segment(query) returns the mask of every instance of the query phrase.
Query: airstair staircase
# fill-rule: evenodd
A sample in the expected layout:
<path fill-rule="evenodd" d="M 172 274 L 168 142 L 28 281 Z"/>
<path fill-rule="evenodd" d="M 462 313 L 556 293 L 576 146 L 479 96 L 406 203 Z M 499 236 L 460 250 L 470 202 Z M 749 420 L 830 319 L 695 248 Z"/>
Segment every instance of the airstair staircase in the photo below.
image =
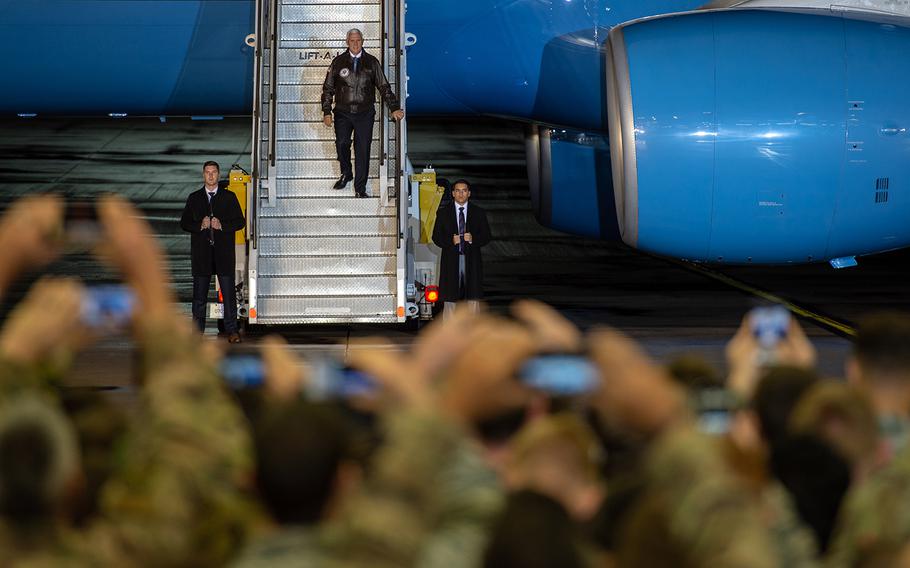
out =
<path fill-rule="evenodd" d="M 378 97 L 366 198 L 355 198 L 352 183 L 342 191 L 331 188 L 340 175 L 334 143 L 334 129 L 324 125 L 320 103 L 321 87 L 331 59 L 345 50 L 346 31 L 355 27 L 363 31 L 365 50 L 379 59 L 394 90 L 404 103 L 403 0 L 259 0 L 257 7 L 257 35 L 253 129 L 253 187 L 248 205 L 249 322 L 256 324 L 331 324 L 405 321 L 406 248 L 403 241 L 407 204 L 401 200 L 406 188 L 403 170 L 406 126 L 391 119 L 387 106 Z"/>

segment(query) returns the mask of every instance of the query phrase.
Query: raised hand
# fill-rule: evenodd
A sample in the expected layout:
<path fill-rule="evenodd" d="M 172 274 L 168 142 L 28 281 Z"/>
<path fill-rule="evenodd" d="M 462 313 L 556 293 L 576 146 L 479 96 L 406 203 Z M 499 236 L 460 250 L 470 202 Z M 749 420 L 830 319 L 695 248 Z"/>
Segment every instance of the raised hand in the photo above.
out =
<path fill-rule="evenodd" d="M 24 300 L 13 310 L 0 333 L 0 351 L 6 359 L 24 364 L 44 362 L 55 368 L 66 366 L 77 347 L 87 339 L 81 320 L 81 307 L 85 288 L 78 280 L 70 278 L 55 278 L 45 277 L 32 286 Z"/>
<path fill-rule="evenodd" d="M 535 300 L 525 299 L 512 303 L 511 310 L 514 316 L 525 324 L 531 332 L 537 344 L 539 350 L 545 352 L 567 352 L 572 353 L 581 349 L 583 341 L 582 333 L 577 327 L 551 307 L 541 302 Z"/>
<path fill-rule="evenodd" d="M 0 257 L 0 293 L 23 270 L 45 265 L 57 256 L 63 232 L 63 218 L 64 204 L 62 199 L 54 195 L 42 195 L 25 197 L 15 202 L 6 212 L 0 222 L 0 249 L 3 253 Z"/>
<path fill-rule="evenodd" d="M 623 431 L 647 436 L 657 433 L 685 413 L 685 396 L 660 367 L 651 361 L 631 339 L 613 330 L 605 329 L 589 334 L 588 341 L 591 359 L 597 364 L 601 374 L 601 385 L 595 400 L 596 408 L 607 423 Z"/>
<path fill-rule="evenodd" d="M 97 206 L 99 219 L 105 231 L 105 245 L 101 253 L 101 258 L 120 271 L 126 281 L 136 293 L 140 305 L 136 312 L 139 317 L 175 317 L 172 313 L 174 300 L 170 277 L 165 258 L 160 246 L 154 237 L 149 224 L 140 218 L 138 210 L 122 197 L 112 195 L 101 198 Z"/>
<path fill-rule="evenodd" d="M 288 344 L 281 336 L 271 335 L 264 338 L 260 345 L 265 374 L 265 390 L 273 398 L 279 400 L 288 400 L 300 396 L 301 389 L 309 377 L 308 369 L 304 366 L 301 360 L 288 348 Z"/>

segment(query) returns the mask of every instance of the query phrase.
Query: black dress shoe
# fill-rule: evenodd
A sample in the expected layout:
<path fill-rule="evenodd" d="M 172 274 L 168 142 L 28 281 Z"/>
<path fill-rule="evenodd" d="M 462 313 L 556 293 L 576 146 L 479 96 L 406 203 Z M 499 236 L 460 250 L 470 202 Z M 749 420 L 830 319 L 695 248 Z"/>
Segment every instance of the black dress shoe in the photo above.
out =
<path fill-rule="evenodd" d="M 334 185 L 332 189 L 339 190 L 343 189 L 353 178 L 352 176 L 348 176 L 342 175 Z"/>
<path fill-rule="evenodd" d="M 360 198 L 367 198 L 368 196 L 365 191 L 361 192 L 355 192 L 355 197 Z"/>

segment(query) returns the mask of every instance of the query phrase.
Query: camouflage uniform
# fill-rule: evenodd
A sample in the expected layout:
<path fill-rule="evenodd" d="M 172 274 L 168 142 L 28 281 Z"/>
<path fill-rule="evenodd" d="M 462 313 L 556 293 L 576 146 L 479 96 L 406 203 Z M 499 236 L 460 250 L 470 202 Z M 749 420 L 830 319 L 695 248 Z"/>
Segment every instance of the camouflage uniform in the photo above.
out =
<path fill-rule="evenodd" d="M 486 543 L 488 527 L 503 505 L 503 496 L 496 477 L 482 462 L 466 436 L 457 426 L 435 415 L 407 412 L 387 417 L 387 443 L 378 454 L 373 475 L 368 480 L 364 491 L 351 502 L 338 521 L 325 528 L 326 544 L 338 566 L 411 566 L 442 567 L 477 566 Z"/>
<path fill-rule="evenodd" d="M 233 566 L 237 568 L 328 567 L 390 567 L 413 566 L 432 568 L 478 567 L 487 539 L 488 527 L 504 502 L 497 476 L 485 465 L 460 428 L 438 416 L 405 412 L 385 417 L 386 442 L 376 455 L 374 465 L 362 491 L 353 497 L 337 518 L 318 527 L 289 526 L 256 538 Z"/>
<path fill-rule="evenodd" d="M 670 547 L 681 555 L 674 563 L 679 566 L 722 568 L 771 568 L 777 566 L 773 544 L 763 523 L 753 498 L 732 474 L 713 440 L 686 426 L 664 433 L 649 450 L 645 467 L 648 498 L 656 498 L 660 503 L 666 525 L 666 535 L 672 542 Z"/>
<path fill-rule="evenodd" d="M 239 488 L 250 481 L 252 470 L 252 446 L 244 419 L 226 393 L 212 363 L 203 359 L 201 339 L 186 326 L 177 326 L 169 314 L 142 329 L 144 385 L 141 408 L 127 439 L 122 459 L 103 491 L 99 519 L 82 532 L 56 528 L 37 550 L 20 550 L 18 538 L 9 527 L 0 531 L 0 559 L 4 566 L 26 567 L 39 566 L 210 566 L 223 564 L 241 543 L 254 508 Z M 3 395 L 40 386 L 39 372 L 0 364 L 0 379 Z"/>
<path fill-rule="evenodd" d="M 890 456 L 894 456 L 901 452 L 907 446 L 907 442 L 910 437 L 910 419 L 900 416 L 891 415 L 879 417 L 878 421 L 879 431 L 882 437 L 886 442 L 888 451 Z"/>
<path fill-rule="evenodd" d="M 325 545 L 320 541 L 316 526 L 286 526 L 262 536 L 253 539 L 237 560 L 230 565 L 234 568 L 279 568 L 287 566 L 292 566 L 296 568 L 320 568 L 328 565 L 328 560 L 324 554 Z"/>
<path fill-rule="evenodd" d="M 882 566 L 895 566 L 894 559 L 901 553 L 901 549 L 910 543 L 910 447 L 905 447 L 888 466 L 878 471 L 863 484 L 855 488 L 849 493 L 841 510 L 840 517 L 828 559 L 827 565 L 833 568 L 869 565 L 877 561 Z"/>
<path fill-rule="evenodd" d="M 777 558 L 777 565 L 781 568 L 813 568 L 820 565 L 818 547 L 814 535 L 799 517 L 789 493 L 779 482 L 773 481 L 763 491 L 761 497 L 761 512 L 775 547 Z"/>

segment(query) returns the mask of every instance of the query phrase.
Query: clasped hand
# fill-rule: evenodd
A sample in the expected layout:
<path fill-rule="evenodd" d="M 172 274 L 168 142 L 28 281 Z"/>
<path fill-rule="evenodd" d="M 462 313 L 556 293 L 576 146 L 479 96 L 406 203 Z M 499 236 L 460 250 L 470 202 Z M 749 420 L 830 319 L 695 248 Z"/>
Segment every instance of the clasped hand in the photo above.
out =
<path fill-rule="evenodd" d="M 216 217 L 204 217 L 202 221 L 201 229 L 204 230 L 210 228 L 210 227 L 216 230 L 222 230 L 222 226 L 220 220 Z"/>
<path fill-rule="evenodd" d="M 473 239 L 471 232 L 467 232 L 463 234 L 464 242 L 471 244 Z M 453 234 L 453 245 L 458 246 L 461 242 L 459 234 Z"/>

